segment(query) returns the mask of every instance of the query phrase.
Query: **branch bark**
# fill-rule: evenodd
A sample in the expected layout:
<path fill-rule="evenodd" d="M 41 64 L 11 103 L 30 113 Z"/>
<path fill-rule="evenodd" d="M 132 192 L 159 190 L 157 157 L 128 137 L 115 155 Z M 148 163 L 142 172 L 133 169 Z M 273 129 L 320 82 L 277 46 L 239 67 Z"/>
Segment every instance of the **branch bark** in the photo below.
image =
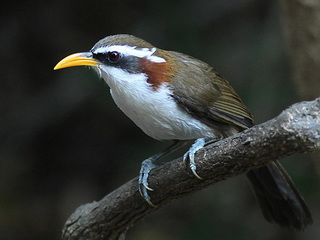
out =
<path fill-rule="evenodd" d="M 199 180 L 186 170 L 180 158 L 167 163 L 151 172 L 149 180 L 150 185 L 155 191 L 150 193 L 153 201 L 158 207 L 152 208 L 141 197 L 138 190 L 138 181 L 136 177 L 107 195 L 102 200 L 80 206 L 70 217 L 64 225 L 62 239 L 66 240 L 85 239 L 123 239 L 127 229 L 143 217 L 164 205 L 187 194 L 204 188 L 215 183 L 237 175 L 243 174 L 254 168 L 260 167 L 271 161 L 300 152 L 301 153 L 309 152 L 320 149 L 320 98 L 313 101 L 297 103 L 284 111 L 277 117 L 269 121 L 251 128 L 238 134 L 207 146 L 196 153 L 197 172 L 204 180 Z"/>

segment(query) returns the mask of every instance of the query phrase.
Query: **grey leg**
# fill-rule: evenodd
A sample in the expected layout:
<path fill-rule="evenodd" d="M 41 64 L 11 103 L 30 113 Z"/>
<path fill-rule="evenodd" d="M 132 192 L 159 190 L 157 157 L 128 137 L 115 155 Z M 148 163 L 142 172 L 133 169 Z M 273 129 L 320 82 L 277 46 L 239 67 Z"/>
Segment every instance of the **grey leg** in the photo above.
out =
<path fill-rule="evenodd" d="M 139 190 L 142 197 L 147 201 L 149 205 L 155 207 L 155 206 L 152 202 L 150 197 L 148 193 L 148 191 L 153 191 L 153 189 L 149 186 L 148 181 L 149 174 L 152 169 L 153 169 L 160 165 L 155 163 L 155 162 L 160 159 L 179 148 L 187 143 L 187 141 L 180 141 L 176 140 L 172 145 L 167 148 L 162 152 L 154 155 L 150 157 L 142 162 L 139 177 Z"/>

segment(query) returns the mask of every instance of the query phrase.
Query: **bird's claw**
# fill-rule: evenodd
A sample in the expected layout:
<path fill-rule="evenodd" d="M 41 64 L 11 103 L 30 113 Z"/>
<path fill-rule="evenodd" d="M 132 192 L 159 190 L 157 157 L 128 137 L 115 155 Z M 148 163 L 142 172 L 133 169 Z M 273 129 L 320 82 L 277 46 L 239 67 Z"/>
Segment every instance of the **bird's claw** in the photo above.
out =
<path fill-rule="evenodd" d="M 187 168 L 189 167 L 194 175 L 196 177 L 201 180 L 203 179 L 197 174 L 196 170 L 197 168 L 195 162 L 195 157 L 194 157 L 196 152 L 205 146 L 206 142 L 204 138 L 199 138 L 194 142 L 188 151 L 184 154 L 183 159 L 186 169 Z M 189 162 L 188 160 L 189 158 Z"/>
<path fill-rule="evenodd" d="M 141 195 L 147 202 L 150 206 L 155 207 L 157 207 L 152 203 L 151 198 L 148 193 L 148 191 L 154 191 L 154 189 L 150 187 L 149 188 L 148 180 L 149 174 L 152 169 L 156 167 L 157 167 L 157 165 L 153 163 L 154 158 L 149 158 L 145 160 L 142 163 L 139 176 L 139 191 Z"/>

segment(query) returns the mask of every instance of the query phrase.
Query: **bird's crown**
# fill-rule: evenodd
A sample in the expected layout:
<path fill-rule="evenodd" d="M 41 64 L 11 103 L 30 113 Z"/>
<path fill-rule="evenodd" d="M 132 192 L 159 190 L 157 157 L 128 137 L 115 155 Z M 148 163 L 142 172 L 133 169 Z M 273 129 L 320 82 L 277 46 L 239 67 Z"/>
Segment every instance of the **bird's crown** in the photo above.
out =
<path fill-rule="evenodd" d="M 102 39 L 96 43 L 92 49 L 96 49 L 102 47 L 114 45 L 125 45 L 138 48 L 153 48 L 154 46 L 148 42 L 144 40 L 139 38 L 132 35 L 126 34 L 116 34 L 118 35 L 114 35 L 108 36 Z"/>

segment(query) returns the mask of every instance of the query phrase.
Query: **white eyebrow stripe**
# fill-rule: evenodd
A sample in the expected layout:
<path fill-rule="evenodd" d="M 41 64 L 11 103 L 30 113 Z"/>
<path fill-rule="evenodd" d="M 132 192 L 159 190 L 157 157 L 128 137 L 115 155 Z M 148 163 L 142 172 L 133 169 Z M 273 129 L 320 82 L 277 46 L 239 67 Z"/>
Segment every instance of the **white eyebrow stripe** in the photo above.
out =
<path fill-rule="evenodd" d="M 151 49 L 147 48 L 136 49 L 136 47 L 134 47 L 126 45 L 114 45 L 110 46 L 107 46 L 99 48 L 94 51 L 94 53 L 103 53 L 111 51 L 116 51 L 126 56 L 135 56 L 141 58 L 146 58 L 149 60 L 153 62 L 158 63 L 166 62 L 167 61 L 163 58 L 157 56 L 153 56 L 157 49 L 155 47 Z"/>

